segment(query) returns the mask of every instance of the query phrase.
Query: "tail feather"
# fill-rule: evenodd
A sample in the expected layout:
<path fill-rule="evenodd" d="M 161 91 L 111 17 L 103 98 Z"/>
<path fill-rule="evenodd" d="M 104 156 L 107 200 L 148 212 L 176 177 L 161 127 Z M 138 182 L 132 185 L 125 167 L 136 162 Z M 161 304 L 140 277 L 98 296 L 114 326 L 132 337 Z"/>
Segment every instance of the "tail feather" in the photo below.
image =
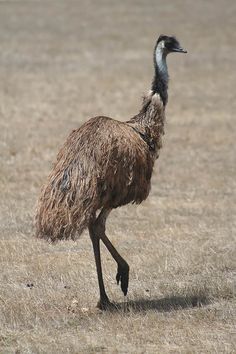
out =
<path fill-rule="evenodd" d="M 72 164 L 72 166 L 65 168 L 54 169 L 48 179 L 46 185 L 42 188 L 41 195 L 38 202 L 36 213 L 36 233 L 37 237 L 47 239 L 53 241 L 61 239 L 74 239 L 78 237 L 88 225 L 89 221 L 94 214 L 97 208 L 96 203 L 97 200 L 96 185 L 89 176 L 82 178 L 78 167 Z"/>

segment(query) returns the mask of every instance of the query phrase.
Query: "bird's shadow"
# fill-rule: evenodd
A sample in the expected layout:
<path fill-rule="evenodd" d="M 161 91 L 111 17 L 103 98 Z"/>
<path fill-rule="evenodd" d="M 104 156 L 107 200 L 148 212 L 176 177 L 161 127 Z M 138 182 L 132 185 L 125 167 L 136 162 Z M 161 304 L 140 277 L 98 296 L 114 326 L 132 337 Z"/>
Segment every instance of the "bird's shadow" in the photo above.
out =
<path fill-rule="evenodd" d="M 114 307 L 108 310 L 113 311 L 119 311 L 130 312 L 128 311 L 137 312 L 146 312 L 150 310 L 155 310 L 159 312 L 169 312 L 183 309 L 192 308 L 197 308 L 201 307 L 206 306 L 210 304 L 210 300 L 205 296 L 194 296 L 171 296 L 159 299 L 145 299 L 131 300 L 126 302 L 114 303 Z"/>

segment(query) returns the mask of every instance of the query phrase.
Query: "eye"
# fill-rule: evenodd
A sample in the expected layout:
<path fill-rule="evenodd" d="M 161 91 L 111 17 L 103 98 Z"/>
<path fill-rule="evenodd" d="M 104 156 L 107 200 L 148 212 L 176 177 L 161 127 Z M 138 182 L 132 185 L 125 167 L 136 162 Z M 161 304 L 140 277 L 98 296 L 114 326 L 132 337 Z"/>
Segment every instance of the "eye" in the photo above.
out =
<path fill-rule="evenodd" d="M 168 50 L 169 49 L 173 46 L 173 43 L 172 42 L 168 40 L 168 41 L 165 42 L 165 46 Z"/>

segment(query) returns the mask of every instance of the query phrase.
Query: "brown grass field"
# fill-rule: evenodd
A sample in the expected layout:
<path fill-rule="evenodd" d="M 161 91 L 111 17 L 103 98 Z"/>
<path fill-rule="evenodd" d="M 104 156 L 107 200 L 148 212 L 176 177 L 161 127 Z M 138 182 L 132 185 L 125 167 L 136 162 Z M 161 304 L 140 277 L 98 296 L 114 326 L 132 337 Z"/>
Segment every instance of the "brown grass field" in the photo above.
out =
<path fill-rule="evenodd" d="M 236 58 L 236 0 L 195 1 L 133 0 L 124 1 L 18 1 L 0 2 L 0 208 L 0 353 L 190 353 L 236 353 L 236 239 L 236 142 L 235 116 Z M 102 253 L 105 281 L 110 298 L 117 303 L 117 311 L 103 312 L 94 309 L 98 298 L 98 287 L 91 243 L 86 231 L 78 242 L 65 241 L 52 245 L 34 237 L 34 211 L 40 188 L 48 173 L 58 150 L 71 130 L 78 127 L 90 117 L 103 114 L 125 121 L 139 110 L 142 96 L 150 87 L 153 73 L 152 52 L 156 38 L 160 33 L 176 35 L 182 45 L 188 49 L 188 55 L 173 55 L 168 58 L 170 82 L 166 132 L 163 149 L 155 167 L 150 196 L 141 206 L 127 206 L 113 211 L 108 223 L 108 235 L 131 266 L 129 293 L 125 299 L 115 281 L 116 265 L 103 246 Z"/>

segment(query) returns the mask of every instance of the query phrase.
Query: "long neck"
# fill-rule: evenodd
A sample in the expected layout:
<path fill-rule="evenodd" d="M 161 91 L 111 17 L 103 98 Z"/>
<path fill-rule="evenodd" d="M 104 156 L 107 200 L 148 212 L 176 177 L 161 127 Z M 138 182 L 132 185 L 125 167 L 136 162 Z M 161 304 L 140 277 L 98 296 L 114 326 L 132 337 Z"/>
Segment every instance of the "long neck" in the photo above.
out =
<path fill-rule="evenodd" d="M 155 72 L 152 84 L 152 91 L 159 94 L 163 102 L 164 106 L 167 104 L 168 98 L 168 83 L 169 79 L 167 66 L 166 59 L 166 53 L 164 53 L 162 48 L 158 46 L 157 46 L 154 52 L 154 66 Z"/>
<path fill-rule="evenodd" d="M 139 113 L 132 118 L 131 121 L 142 125 L 152 129 L 154 126 L 156 127 L 160 125 L 163 126 L 165 117 L 164 111 L 168 100 L 168 83 L 169 79 L 166 58 L 167 55 L 163 48 L 163 43 L 161 42 L 157 44 L 157 45 L 154 51 L 154 67 L 155 71 L 154 78 L 152 84 L 152 88 L 148 95 L 144 96 L 142 107 Z"/>
<path fill-rule="evenodd" d="M 166 56 L 161 49 L 157 47 L 154 52 L 154 59 L 155 75 L 152 84 L 152 89 L 148 94 L 144 96 L 143 103 L 141 109 L 138 114 L 133 117 L 127 123 L 131 126 L 137 131 L 145 138 L 144 140 L 149 142 L 149 148 L 153 148 L 155 151 L 155 156 L 158 157 L 160 148 L 162 147 L 162 137 L 164 134 L 165 112 L 165 107 L 167 103 L 168 97 L 167 91 L 168 89 L 168 74 L 166 60 Z"/>

